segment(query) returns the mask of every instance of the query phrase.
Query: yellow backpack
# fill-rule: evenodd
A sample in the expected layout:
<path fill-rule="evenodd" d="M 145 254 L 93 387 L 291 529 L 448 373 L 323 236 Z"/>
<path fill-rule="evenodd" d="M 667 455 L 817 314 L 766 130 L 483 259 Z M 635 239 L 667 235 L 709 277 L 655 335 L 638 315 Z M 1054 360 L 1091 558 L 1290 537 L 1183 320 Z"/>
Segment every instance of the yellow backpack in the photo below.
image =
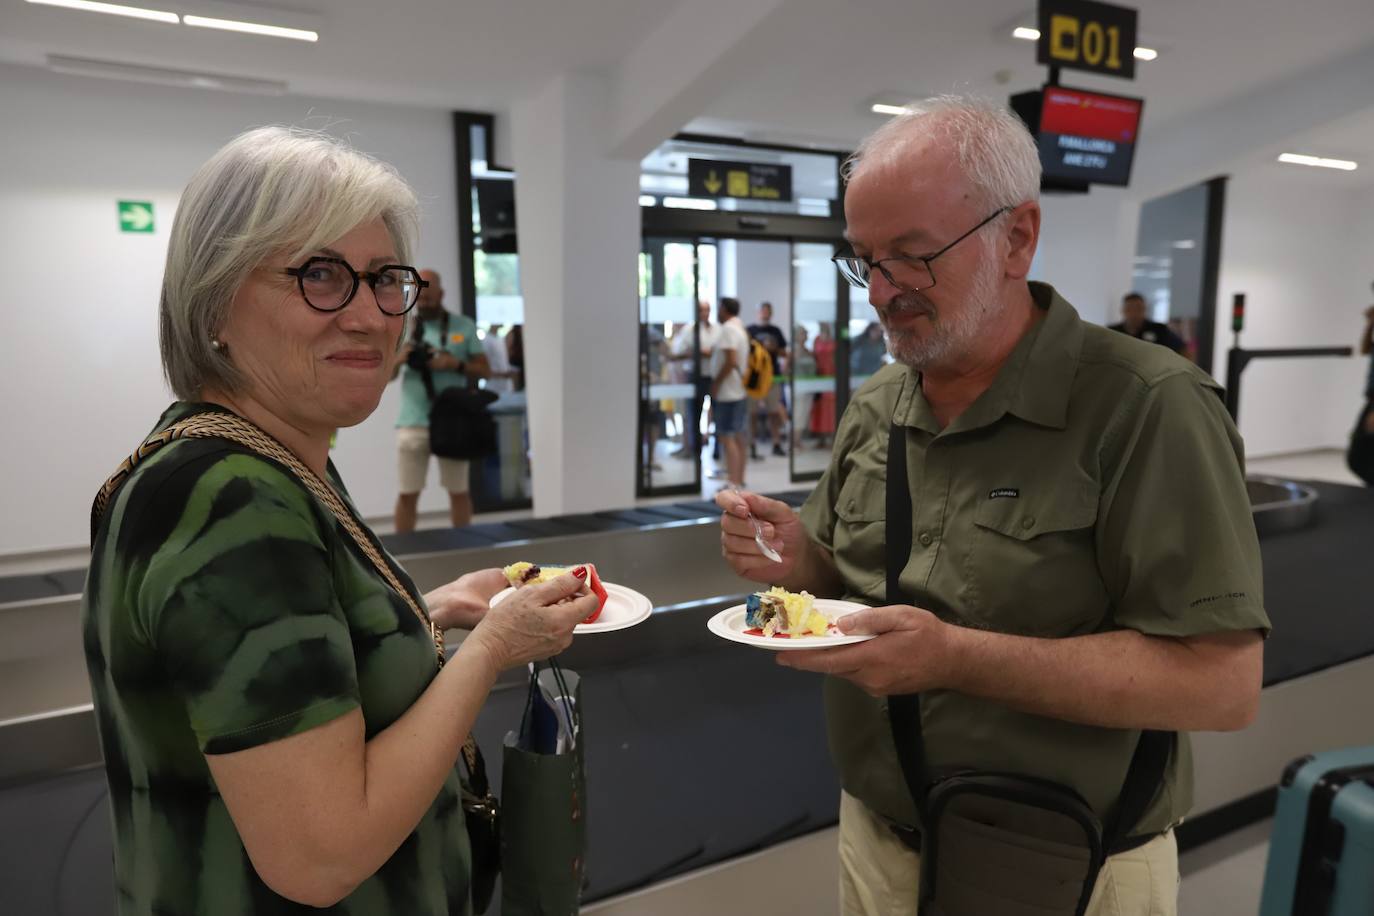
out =
<path fill-rule="evenodd" d="M 773 383 L 773 364 L 771 354 L 758 340 L 751 338 L 748 361 L 743 375 L 747 396 L 754 399 L 762 399 L 768 394 Z"/>

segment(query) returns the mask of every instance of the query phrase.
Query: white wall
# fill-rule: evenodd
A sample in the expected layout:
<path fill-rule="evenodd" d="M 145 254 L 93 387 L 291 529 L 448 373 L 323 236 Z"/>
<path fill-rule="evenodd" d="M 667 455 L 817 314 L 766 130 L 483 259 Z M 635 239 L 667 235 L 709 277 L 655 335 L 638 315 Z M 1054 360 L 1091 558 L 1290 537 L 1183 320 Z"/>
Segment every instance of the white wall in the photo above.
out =
<path fill-rule="evenodd" d="M 1233 293 L 1247 293 L 1247 317 L 1241 344 L 1247 348 L 1356 345 L 1362 322 L 1362 311 L 1371 302 L 1369 284 L 1374 277 L 1374 193 L 1365 186 L 1354 191 L 1346 173 L 1284 174 L 1285 166 L 1267 164 L 1236 173 L 1228 186 L 1218 296 L 1216 374 L 1224 379 L 1226 350 L 1231 346 L 1229 307 Z M 1254 360 L 1244 374 L 1239 426 L 1252 456 L 1345 445 L 1359 407 L 1367 363 L 1358 359 Z"/>
<path fill-rule="evenodd" d="M 443 273 L 453 308 L 458 287 L 454 165 L 450 115 L 446 112 L 306 99 L 243 96 L 57 76 L 34 68 L 0 67 L 0 249 L 6 254 L 6 280 L 0 287 L 0 424 L 9 439 L 0 487 L 0 554 L 87 543 L 90 501 L 103 480 L 137 444 L 172 398 L 162 380 L 157 345 L 157 304 L 167 236 L 180 190 L 195 169 L 234 134 L 256 125 L 285 123 L 324 128 L 396 166 L 421 198 L 423 217 L 416 262 Z M 341 431 L 334 457 L 359 507 L 367 515 L 389 514 L 395 496 L 394 421 L 398 408 L 398 385 L 391 386 L 374 416 L 358 427 Z M 156 207 L 153 235 L 121 234 L 115 217 L 118 199 L 152 200 Z M 421 508 L 442 508 L 447 502 L 432 479 Z"/>
<path fill-rule="evenodd" d="M 777 241 L 727 240 L 722 245 L 733 245 L 736 251 L 735 296 L 741 303 L 740 318 L 747 326 L 759 322 L 758 309 L 761 302 L 771 302 L 774 309 L 773 323 L 784 328 L 791 326 L 792 274 L 792 247 L 790 243 Z"/>
<path fill-rule="evenodd" d="M 1078 311 L 1084 319 L 1101 324 L 1118 320 L 1119 304 L 1122 295 L 1129 290 L 1139 206 L 1118 189 L 1094 188 L 1088 195 L 1047 195 L 1042 198 L 1041 236 L 1036 259 L 1032 267 L 1031 278 L 1052 284 Z"/>

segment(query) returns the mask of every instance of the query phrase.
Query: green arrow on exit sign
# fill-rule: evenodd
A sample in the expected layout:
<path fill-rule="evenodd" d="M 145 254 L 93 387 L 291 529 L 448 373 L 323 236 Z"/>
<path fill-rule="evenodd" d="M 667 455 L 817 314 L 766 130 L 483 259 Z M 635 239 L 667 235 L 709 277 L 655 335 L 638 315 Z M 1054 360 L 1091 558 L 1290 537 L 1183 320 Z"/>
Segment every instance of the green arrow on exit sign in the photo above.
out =
<path fill-rule="evenodd" d="M 153 203 L 145 201 L 118 201 L 118 210 L 120 227 L 122 232 L 143 233 L 152 233 L 154 229 L 154 218 Z"/>

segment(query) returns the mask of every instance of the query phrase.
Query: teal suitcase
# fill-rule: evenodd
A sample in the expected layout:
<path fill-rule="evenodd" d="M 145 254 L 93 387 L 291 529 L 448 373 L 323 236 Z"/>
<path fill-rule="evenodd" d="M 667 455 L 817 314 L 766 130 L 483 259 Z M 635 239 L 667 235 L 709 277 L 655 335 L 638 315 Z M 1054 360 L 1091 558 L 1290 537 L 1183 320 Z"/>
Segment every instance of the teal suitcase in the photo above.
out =
<path fill-rule="evenodd" d="M 1276 813 L 1264 883 L 1260 916 L 1374 916 L 1374 747 L 1363 747 L 1307 756 L 1291 763 L 1285 770 L 1279 786 Z"/>

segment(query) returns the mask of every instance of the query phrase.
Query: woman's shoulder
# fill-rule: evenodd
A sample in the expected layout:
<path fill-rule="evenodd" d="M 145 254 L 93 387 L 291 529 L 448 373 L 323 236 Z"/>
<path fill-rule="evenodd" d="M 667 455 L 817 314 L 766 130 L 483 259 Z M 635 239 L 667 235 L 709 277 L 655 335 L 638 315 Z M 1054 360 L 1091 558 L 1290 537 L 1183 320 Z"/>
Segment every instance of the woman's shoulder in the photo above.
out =
<path fill-rule="evenodd" d="M 216 438 L 183 438 L 166 443 L 137 464 L 116 493 L 103 527 L 120 531 L 118 549 L 135 553 L 162 545 L 172 533 L 194 517 L 209 522 L 219 517 L 257 512 L 296 515 L 316 528 L 320 520 L 314 499 L 290 470 L 277 462 L 236 443 Z M 172 423 L 159 422 L 159 431 Z"/>

